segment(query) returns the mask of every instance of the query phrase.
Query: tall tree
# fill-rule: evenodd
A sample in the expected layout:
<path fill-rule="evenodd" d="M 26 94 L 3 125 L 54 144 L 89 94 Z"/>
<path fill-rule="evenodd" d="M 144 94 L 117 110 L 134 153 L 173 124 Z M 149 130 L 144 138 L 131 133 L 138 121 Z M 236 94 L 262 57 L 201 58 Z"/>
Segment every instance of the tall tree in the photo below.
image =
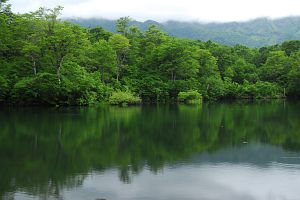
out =
<path fill-rule="evenodd" d="M 94 68 L 93 72 L 95 69 L 101 73 L 101 81 L 104 82 L 108 80 L 110 75 L 116 73 L 117 69 L 117 57 L 116 53 L 113 48 L 109 45 L 107 41 L 103 40 L 99 40 L 98 42 L 93 45 L 91 50 L 88 53 L 92 61 Z"/>
<path fill-rule="evenodd" d="M 41 17 L 39 12 L 34 12 L 32 13 L 23 15 L 22 17 L 22 21 L 21 22 L 24 28 L 23 31 L 25 35 L 25 40 L 23 45 L 22 50 L 25 56 L 26 57 L 30 60 L 32 68 L 34 75 L 38 74 L 37 73 L 37 66 L 42 56 L 42 51 L 46 36 L 45 32 L 43 29 L 44 22 L 43 21 L 40 17 Z"/>
<path fill-rule="evenodd" d="M 117 74 L 117 83 L 119 80 L 119 78 L 122 73 L 124 67 L 124 63 L 126 58 L 126 53 L 128 52 L 130 44 L 129 45 L 129 40 L 125 37 L 119 34 L 114 34 L 116 35 L 111 36 L 109 40 L 109 43 L 115 51 L 117 56 L 117 63 L 118 67 Z"/>
<path fill-rule="evenodd" d="M 188 46 L 188 44 L 177 39 L 171 39 L 159 47 L 158 47 L 155 54 L 154 54 L 156 62 L 161 73 L 166 75 L 170 80 L 174 81 L 178 79 L 184 79 L 192 77 L 195 77 L 199 69 L 199 64 L 197 60 L 197 49 L 193 47 Z"/>
<path fill-rule="evenodd" d="M 47 37 L 45 42 L 51 61 L 55 68 L 59 83 L 61 82 L 61 73 L 60 73 L 62 65 L 64 61 L 67 56 L 73 56 L 86 45 L 87 41 L 87 36 L 85 31 L 81 27 L 71 24 L 67 22 L 61 22 L 58 17 L 62 8 L 63 7 L 57 7 L 53 9 L 42 9 L 42 14 L 46 21 L 46 29 L 45 29 Z"/>
<path fill-rule="evenodd" d="M 123 35 L 123 36 L 127 37 L 128 35 L 129 29 L 128 31 L 129 25 L 129 23 L 131 20 L 129 16 L 125 16 L 127 17 L 121 17 L 121 18 L 117 20 L 116 25 L 116 29 L 118 33 Z"/>

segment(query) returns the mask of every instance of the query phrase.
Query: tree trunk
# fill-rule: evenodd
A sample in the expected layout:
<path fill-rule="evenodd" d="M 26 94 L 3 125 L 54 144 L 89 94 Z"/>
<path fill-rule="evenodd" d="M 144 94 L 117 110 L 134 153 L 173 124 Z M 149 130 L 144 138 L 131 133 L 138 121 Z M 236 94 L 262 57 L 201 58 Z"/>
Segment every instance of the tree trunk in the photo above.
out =
<path fill-rule="evenodd" d="M 31 56 L 31 57 L 33 64 L 33 70 L 35 76 L 37 72 L 36 67 L 36 62 L 33 56 Z"/>
<path fill-rule="evenodd" d="M 122 71 L 123 64 L 125 59 L 125 55 L 120 54 L 122 55 L 117 55 L 117 63 L 118 67 L 117 72 L 117 83 L 119 81 L 119 77 Z"/>
<path fill-rule="evenodd" d="M 118 68 L 117 75 L 117 82 L 119 82 L 119 70 Z"/>
<path fill-rule="evenodd" d="M 104 70 L 102 66 L 101 73 L 101 82 L 104 83 Z"/>
<path fill-rule="evenodd" d="M 209 89 L 209 85 L 208 83 L 206 90 L 207 92 Z"/>
<path fill-rule="evenodd" d="M 57 68 L 57 75 L 59 84 L 61 84 L 61 76 L 60 72 L 61 68 L 64 58 L 61 58 L 60 61 L 56 62 L 58 63 Z"/>
<path fill-rule="evenodd" d="M 61 69 L 60 64 L 57 68 L 57 75 L 59 84 L 61 84 L 60 70 Z"/>
<path fill-rule="evenodd" d="M 34 61 L 33 71 L 35 76 L 37 73 L 37 71 L 35 66 L 35 62 Z"/>

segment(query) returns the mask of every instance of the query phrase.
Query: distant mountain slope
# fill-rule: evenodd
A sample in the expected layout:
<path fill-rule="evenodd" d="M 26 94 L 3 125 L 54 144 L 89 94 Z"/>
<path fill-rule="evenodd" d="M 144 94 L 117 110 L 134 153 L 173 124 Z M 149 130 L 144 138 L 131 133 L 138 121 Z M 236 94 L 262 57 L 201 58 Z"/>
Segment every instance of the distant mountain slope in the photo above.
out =
<path fill-rule="evenodd" d="M 251 47 L 259 47 L 277 44 L 287 40 L 300 40 L 300 17 L 287 17 L 284 18 L 273 20 L 265 18 L 260 18 L 246 22 L 216 23 L 206 23 L 208 24 L 193 22 L 187 22 L 169 21 L 161 23 L 149 20 L 144 22 L 133 21 L 131 24 L 137 26 L 142 30 L 146 30 L 149 25 L 154 24 L 158 25 L 165 31 L 171 35 L 178 37 L 185 38 L 197 39 L 206 41 L 211 40 L 223 44 L 229 45 L 242 44 Z M 76 18 L 67 20 L 85 27 L 94 27 L 98 25 L 110 31 L 115 32 L 115 20 L 99 19 L 94 18 L 92 19 L 85 19 Z"/>

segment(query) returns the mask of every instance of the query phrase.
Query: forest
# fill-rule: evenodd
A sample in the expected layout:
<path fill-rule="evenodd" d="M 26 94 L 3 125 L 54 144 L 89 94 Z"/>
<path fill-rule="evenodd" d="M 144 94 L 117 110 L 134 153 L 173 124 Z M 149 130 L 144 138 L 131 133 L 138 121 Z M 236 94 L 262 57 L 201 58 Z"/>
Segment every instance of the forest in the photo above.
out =
<path fill-rule="evenodd" d="M 141 31 L 138 27 L 129 26 L 131 19 L 127 17 L 122 17 L 116 21 L 116 33 L 109 32 L 101 27 L 85 28 L 60 19 L 60 14 L 63 8 L 59 6 L 53 9 L 41 8 L 35 12 L 24 14 L 16 14 L 12 12 L 10 6 L 5 0 L 0 0 L 0 104 L 20 105 L 88 105 L 101 102 L 134 104 L 144 102 L 173 102 L 190 100 L 194 98 L 202 98 L 207 101 L 230 99 L 255 99 L 294 98 L 300 96 L 300 41 L 286 41 L 279 45 L 270 46 L 259 48 L 250 48 L 242 45 L 228 46 L 218 44 L 211 41 L 204 42 L 199 40 L 183 39 L 170 36 L 154 25 L 150 25 L 146 31 Z"/>

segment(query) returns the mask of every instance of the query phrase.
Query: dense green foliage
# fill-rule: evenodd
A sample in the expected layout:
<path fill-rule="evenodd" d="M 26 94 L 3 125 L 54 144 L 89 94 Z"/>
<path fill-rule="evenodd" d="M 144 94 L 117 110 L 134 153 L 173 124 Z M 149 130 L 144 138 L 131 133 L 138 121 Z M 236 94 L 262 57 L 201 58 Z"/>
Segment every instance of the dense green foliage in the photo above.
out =
<path fill-rule="evenodd" d="M 181 102 L 188 103 L 192 103 L 201 102 L 202 98 L 200 93 L 196 91 L 192 90 L 185 92 L 179 92 L 178 96 L 178 100 Z"/>
<path fill-rule="evenodd" d="M 179 21 L 169 21 L 160 23 L 150 20 L 144 22 L 134 21 L 130 21 L 130 25 L 139 27 L 142 31 L 146 31 L 149 25 L 155 24 L 160 27 L 169 34 L 176 37 L 194 39 L 206 41 L 211 40 L 220 44 L 233 46 L 237 44 L 245 45 L 251 47 L 260 47 L 278 44 L 288 40 L 299 40 L 300 36 L 299 32 L 300 28 L 300 17 L 286 17 L 278 19 L 260 18 L 244 22 L 210 23 L 187 22 Z M 85 18 L 68 18 L 66 20 L 84 27 L 93 27 L 100 26 L 112 32 L 116 32 L 115 20 L 92 18 L 87 19 Z"/>
<path fill-rule="evenodd" d="M 128 92 L 113 92 L 111 96 L 109 98 L 109 103 L 113 105 L 124 105 L 137 104 L 141 102 L 141 99 Z"/>
<path fill-rule="evenodd" d="M 88 29 L 60 20 L 59 15 L 62 8 L 47 9 L 42 8 L 35 12 L 27 14 L 13 14 L 8 5 L 4 3 L 1 7 L 0 18 L 1 27 L 0 36 L 0 103 L 11 104 L 40 104 L 63 105 L 86 105 L 104 101 L 109 101 L 114 104 L 139 102 L 139 98 L 144 102 L 156 102 L 177 101 L 179 92 L 198 91 L 205 100 L 210 100 L 234 98 L 279 98 L 287 96 L 299 96 L 300 70 L 300 41 L 287 41 L 282 44 L 258 49 L 254 49 L 239 45 L 232 47 L 220 45 L 210 41 L 206 42 L 176 38 L 168 35 L 154 25 L 149 26 L 144 33 L 138 28 L 130 25 L 130 17 L 120 18 L 116 23 L 118 33 L 114 34 L 107 31 L 100 27 Z M 116 91 L 122 92 L 112 93 Z"/>

